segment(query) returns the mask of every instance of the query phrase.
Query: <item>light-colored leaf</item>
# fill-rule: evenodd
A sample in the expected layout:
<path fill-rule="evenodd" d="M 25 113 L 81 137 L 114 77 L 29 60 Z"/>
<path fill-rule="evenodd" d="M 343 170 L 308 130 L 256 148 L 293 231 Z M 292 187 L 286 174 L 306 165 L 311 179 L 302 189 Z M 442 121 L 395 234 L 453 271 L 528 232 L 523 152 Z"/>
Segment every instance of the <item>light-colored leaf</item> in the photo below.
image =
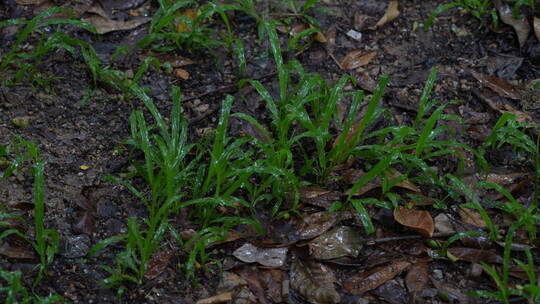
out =
<path fill-rule="evenodd" d="M 384 25 L 387 23 L 392 21 L 397 18 L 400 14 L 398 7 L 398 1 L 396 0 L 391 0 L 383 16 L 371 29 L 375 29 L 376 28 Z"/>
<path fill-rule="evenodd" d="M 253 245 L 249 243 L 247 243 L 242 246 L 234 251 L 233 255 L 240 260 L 247 263 L 254 263 L 256 262 L 262 265 L 270 267 L 280 267 L 284 265 L 287 254 L 288 249 L 286 247 L 280 248 L 260 248 Z"/>
<path fill-rule="evenodd" d="M 429 264 L 425 261 L 419 261 L 411 266 L 405 278 L 405 282 L 408 289 L 410 293 L 414 296 L 420 293 L 426 286 L 429 279 L 428 273 L 429 269 Z"/>
<path fill-rule="evenodd" d="M 377 55 L 376 51 L 367 52 L 366 54 L 362 49 L 358 49 L 350 52 L 346 55 L 340 64 L 341 68 L 346 70 L 353 69 L 366 65 Z"/>
<path fill-rule="evenodd" d="M 518 37 L 520 47 L 523 47 L 529 35 L 531 29 L 530 28 L 529 21 L 524 17 L 520 19 L 516 19 L 514 15 L 513 10 L 507 4 L 503 4 L 501 0 L 494 0 L 494 4 L 498 11 L 501 19 L 504 23 L 509 25 L 513 27 Z"/>
<path fill-rule="evenodd" d="M 129 30 L 135 28 L 148 22 L 152 19 L 148 17 L 144 17 L 126 21 L 114 20 L 98 15 L 93 15 L 82 19 L 82 21 L 86 22 L 92 25 L 96 28 L 97 33 L 102 34 L 117 31 L 125 30 Z"/>
<path fill-rule="evenodd" d="M 337 227 L 317 237 L 309 243 L 309 247 L 311 255 L 318 259 L 325 260 L 347 256 L 355 258 L 359 256 L 364 242 L 357 228 L 346 226 L 340 226 L 342 227 Z"/>
<path fill-rule="evenodd" d="M 534 17 L 533 22 L 534 31 L 537 39 L 540 43 L 540 18 L 536 17 Z"/>
<path fill-rule="evenodd" d="M 430 214 L 426 211 L 409 209 L 400 206 L 394 210 L 394 219 L 399 223 L 415 231 L 424 236 L 429 237 L 433 237 L 434 227 L 434 223 L 432 218 Z"/>
<path fill-rule="evenodd" d="M 337 281 L 331 269 L 321 263 L 314 261 L 301 261 L 297 259 L 292 262 L 290 272 L 290 282 L 291 288 L 297 292 L 302 298 L 310 303 L 317 304 L 329 304 L 340 303 L 341 299 L 334 286 Z"/>
<path fill-rule="evenodd" d="M 473 225 L 477 227 L 483 228 L 487 227 L 487 226 L 479 212 L 473 209 L 462 207 L 459 208 L 459 213 L 461 218 L 463 222 Z"/>

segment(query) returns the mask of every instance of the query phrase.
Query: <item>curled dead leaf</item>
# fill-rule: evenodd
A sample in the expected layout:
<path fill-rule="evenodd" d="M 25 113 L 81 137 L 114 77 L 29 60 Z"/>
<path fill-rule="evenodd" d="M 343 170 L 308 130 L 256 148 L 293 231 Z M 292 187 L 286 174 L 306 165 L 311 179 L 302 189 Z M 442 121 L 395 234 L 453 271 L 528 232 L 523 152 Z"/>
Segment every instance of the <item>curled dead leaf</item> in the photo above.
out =
<path fill-rule="evenodd" d="M 428 211 L 408 209 L 400 206 L 393 211 L 394 218 L 398 223 L 411 229 L 426 237 L 432 237 L 434 230 L 434 223 L 432 218 Z"/>
<path fill-rule="evenodd" d="M 291 288 L 297 292 L 302 298 L 310 303 L 317 304 L 325 304 L 340 303 L 341 298 L 339 294 L 335 289 L 334 285 L 337 281 L 331 269 L 321 263 L 314 261 L 301 261 L 297 259 L 292 262 L 290 272 L 290 282 Z"/>
<path fill-rule="evenodd" d="M 518 37 L 520 47 L 523 47 L 529 35 L 530 31 L 530 26 L 528 21 L 525 17 L 518 19 L 515 18 L 513 11 L 507 4 L 503 4 L 501 0 L 494 0 L 494 4 L 499 13 L 501 19 L 504 23 L 509 25 L 513 27 Z"/>
<path fill-rule="evenodd" d="M 427 284 L 429 277 L 428 275 L 429 267 L 428 263 L 424 261 L 420 261 L 412 265 L 407 274 L 405 280 L 407 287 L 410 293 L 414 296 L 418 294 L 424 289 Z"/>
<path fill-rule="evenodd" d="M 94 26 L 98 34 L 105 34 L 111 32 L 117 31 L 128 30 L 135 28 L 148 22 L 152 19 L 148 17 L 139 18 L 131 20 L 126 21 L 114 20 L 98 15 L 93 15 L 82 19 L 82 21 L 86 22 Z"/>
<path fill-rule="evenodd" d="M 398 1 L 396 0 L 391 0 L 382 18 L 372 27 L 369 29 L 374 29 L 378 27 L 382 26 L 389 22 L 390 22 L 397 18 L 400 14 L 398 7 Z"/>
<path fill-rule="evenodd" d="M 373 51 L 365 53 L 362 49 L 357 49 L 348 53 L 344 58 L 340 64 L 341 69 L 355 69 L 362 66 L 367 65 L 377 55 L 377 51 Z"/>
<path fill-rule="evenodd" d="M 517 100 L 521 98 L 519 92 L 517 92 L 512 84 L 505 80 L 494 76 L 491 76 L 474 71 L 471 71 L 471 73 L 482 85 L 491 89 L 498 94 L 503 97 L 512 99 Z"/>
<path fill-rule="evenodd" d="M 538 41 L 540 42 L 540 18 L 536 17 L 534 17 L 533 24 L 535 35 Z"/>
<path fill-rule="evenodd" d="M 375 268 L 369 271 L 366 271 L 348 278 L 344 283 L 344 287 L 346 291 L 352 294 L 361 294 L 376 288 L 381 285 L 397 276 L 399 274 L 404 270 L 412 264 L 406 261 L 394 261 L 388 265 Z"/>
<path fill-rule="evenodd" d="M 175 76 L 184 80 L 190 79 L 189 78 L 190 75 L 188 71 L 180 68 L 178 68 L 174 70 L 175 74 Z"/>

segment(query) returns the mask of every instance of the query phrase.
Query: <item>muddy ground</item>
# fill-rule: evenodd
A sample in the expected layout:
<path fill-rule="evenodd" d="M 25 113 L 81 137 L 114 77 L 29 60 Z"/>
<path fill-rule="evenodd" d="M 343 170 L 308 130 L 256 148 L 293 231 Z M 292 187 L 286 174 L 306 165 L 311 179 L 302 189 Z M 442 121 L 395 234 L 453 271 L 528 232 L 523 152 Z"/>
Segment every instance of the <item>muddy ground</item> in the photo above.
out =
<path fill-rule="evenodd" d="M 113 303 L 117 292 L 99 284 L 108 275 L 99 265 L 113 265 L 115 253 L 120 250 L 120 246 L 107 247 L 96 259 L 86 259 L 86 252 L 98 241 L 127 231 L 127 219 L 133 216 L 144 217 L 146 208 L 122 186 L 101 180 L 105 175 L 126 172 L 129 162 L 125 141 L 129 135 L 128 114 L 135 109 L 143 109 L 142 103 L 136 98 L 107 88 L 99 84 L 94 86 L 84 62 L 64 52 L 58 52 L 45 57 L 39 68 L 59 78 L 47 89 L 27 83 L 0 87 L 0 144 L 9 144 L 16 135 L 38 143 L 42 157 L 46 162 L 46 226 L 60 232 L 61 249 L 46 277 L 35 290 L 40 295 L 55 293 L 74 303 Z M 314 15 L 324 31 L 331 29 L 336 31 L 334 46 L 316 42 L 300 54 L 286 54 L 298 59 L 307 71 L 319 73 L 331 83 L 347 73 L 358 79 L 376 80 L 382 75 L 389 75 L 390 82 L 383 99 L 383 105 L 389 108 L 394 119 L 399 123 L 409 122 L 416 114 L 417 103 L 431 67 L 438 66 L 437 79 L 432 97 L 445 102 L 455 100 L 462 102 L 447 105 L 446 113 L 460 115 L 467 123 L 457 126 L 459 140 L 474 146 L 483 140 L 500 114 L 478 97 L 480 85 L 469 71 L 474 70 L 512 80 L 528 80 L 540 78 L 537 68 L 540 63 L 540 45 L 533 34 L 521 48 L 514 32 L 509 26 L 498 32 L 479 26 L 479 21 L 454 9 L 442 14 L 426 32 L 420 26 L 440 1 L 411 0 L 399 2 L 400 17 L 376 30 L 362 29 L 360 41 L 350 38 L 345 34 L 355 27 L 355 13 L 362 12 L 376 21 L 383 15 L 387 5 L 385 1 L 323 1 L 330 14 L 318 13 Z M 248 66 L 244 74 L 239 75 L 234 61 L 221 49 L 212 54 L 179 49 L 178 54 L 195 62 L 182 68 L 189 72 L 188 80 L 154 69 L 145 73 L 139 84 L 151 88 L 150 93 L 161 112 L 168 113 L 171 107 L 170 93 L 173 86 L 180 86 L 184 98 L 183 109 L 190 122 L 190 139 L 195 141 L 205 128 L 215 126 L 221 102 L 227 93 L 241 97 L 235 85 L 240 78 L 259 78 L 268 87 L 277 87 L 272 58 L 261 55 L 266 45 L 258 45 L 255 20 L 236 13 L 234 34 L 242 39 L 246 45 Z M 122 298 L 121 303 L 191 303 L 215 295 L 222 271 L 215 265 L 211 266 L 212 272 L 198 273 L 200 285 L 196 287 L 186 280 L 182 266 L 185 256 L 170 235 L 163 247 L 175 252 L 164 271 L 157 277 L 139 286 L 130 285 Z M 493 289 L 494 285 L 487 275 L 471 276 L 472 263 L 463 262 L 431 261 L 428 275 L 449 288 L 463 292 L 483 288 Z M 20 208 L 22 203 L 31 203 L 33 179 L 27 170 L 0 182 L 0 202 L 9 210 L 31 219 L 31 208 Z M 404 273 L 365 295 L 359 297 L 344 293 L 340 303 L 408 303 L 407 291 L 404 285 Z M 69 33 L 92 44 L 100 56 L 107 58 L 137 28 L 98 36 L 79 29 Z M 358 70 L 342 70 L 330 55 L 339 61 L 353 49 L 378 52 L 373 60 Z M 34 261 L 3 256 L 0 260 L 0 268 L 6 270 L 22 270 L 28 283 L 34 275 Z M 4 7 L 0 7 L 0 19 L 33 16 L 33 7 L 4 1 Z M 513 172 L 525 172 L 509 150 L 508 154 L 495 155 L 489 160 L 491 166 Z M 141 62 L 149 53 L 145 50 L 136 50 L 123 60 L 114 62 L 115 69 L 136 71 Z M 243 239 L 209 249 L 215 259 L 224 263 L 232 258 L 231 252 L 247 241 Z M 443 303 L 433 282 L 428 282 L 427 290 L 417 303 Z M 532 100 L 512 103 L 514 107 L 530 114 L 533 119 L 539 119 L 539 113 Z M 331 265 L 339 278 L 347 277 L 354 269 L 345 266 Z M 0 41 L 0 53 L 5 53 L 12 41 L 5 31 Z M 19 116 L 29 116 L 30 126 L 17 127 L 11 121 Z M 450 299 L 450 302 L 486 303 L 484 299 Z M 180 232 L 197 226 L 183 222 L 177 228 Z M 360 81 L 360 88 L 369 89 L 370 84 Z M 406 252 L 396 246 L 392 252 Z M 289 270 L 290 261 L 281 269 Z M 283 302 L 300 301 L 285 298 Z"/>

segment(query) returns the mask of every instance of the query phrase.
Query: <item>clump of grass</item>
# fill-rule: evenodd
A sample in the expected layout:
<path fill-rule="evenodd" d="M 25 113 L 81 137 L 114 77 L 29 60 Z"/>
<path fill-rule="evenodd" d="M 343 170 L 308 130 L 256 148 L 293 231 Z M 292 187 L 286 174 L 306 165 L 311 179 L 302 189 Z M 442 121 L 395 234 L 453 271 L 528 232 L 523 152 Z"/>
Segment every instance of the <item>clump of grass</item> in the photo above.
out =
<path fill-rule="evenodd" d="M 49 266 L 53 261 L 56 254 L 59 250 L 59 240 L 58 231 L 51 229 L 47 229 L 44 222 L 45 212 L 45 206 L 44 163 L 40 157 L 38 148 L 35 143 L 18 138 L 17 142 L 13 147 L 13 153 L 15 156 L 11 162 L 10 166 L 4 171 L 2 178 L 6 178 L 16 170 L 20 168 L 25 160 L 30 159 L 33 163 L 32 169 L 34 176 L 34 226 L 35 238 L 32 239 L 15 229 L 10 229 L 3 231 L 0 235 L 0 240 L 14 234 L 29 242 L 38 255 L 39 259 L 38 272 L 34 285 L 39 283 Z M 24 221 L 21 217 L 6 214 L 2 214 L 2 217 L 9 217 Z M 0 153 L 5 155 L 9 150 L 3 146 Z"/>
<path fill-rule="evenodd" d="M 62 18 L 50 18 L 60 12 L 69 12 L 68 10 L 58 7 L 52 7 L 39 14 L 31 20 L 17 19 L 12 19 L 0 22 L 0 27 L 11 26 L 21 26 L 9 51 L 4 55 L 0 64 L 0 78 L 5 84 L 14 85 L 26 79 L 33 83 L 46 87 L 54 79 L 50 76 L 47 76 L 37 68 L 46 54 L 49 54 L 59 49 L 64 49 L 73 54 L 75 51 L 73 40 L 60 32 L 60 25 L 67 24 L 77 26 L 95 33 L 95 28 L 89 24 L 78 20 Z M 42 29 L 49 27 L 55 27 L 55 33 L 48 38 L 43 32 L 39 34 L 39 40 L 37 46 L 29 51 L 26 51 L 23 47 L 26 41 L 34 34 L 39 33 Z"/>
<path fill-rule="evenodd" d="M 50 295 L 46 297 L 41 297 L 34 295 L 27 290 L 22 281 L 22 275 L 21 271 L 15 271 L 11 272 L 3 270 L 0 270 L 0 277 L 2 280 L 0 283 L 0 294 L 5 294 L 4 301 L 5 304 L 32 303 L 64 303 L 63 297 L 59 295 Z"/>

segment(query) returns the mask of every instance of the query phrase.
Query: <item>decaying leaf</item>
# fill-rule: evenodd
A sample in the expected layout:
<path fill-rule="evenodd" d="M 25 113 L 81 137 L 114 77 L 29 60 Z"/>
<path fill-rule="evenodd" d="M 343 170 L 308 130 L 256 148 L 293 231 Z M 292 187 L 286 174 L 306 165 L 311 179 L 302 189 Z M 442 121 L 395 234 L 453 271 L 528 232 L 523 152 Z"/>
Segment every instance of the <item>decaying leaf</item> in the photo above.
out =
<path fill-rule="evenodd" d="M 172 255 L 172 250 L 163 250 L 153 254 L 152 257 L 148 263 L 148 267 L 145 273 L 145 278 L 150 280 L 155 278 L 161 274 L 166 268 Z"/>
<path fill-rule="evenodd" d="M 396 0 L 391 0 L 383 16 L 371 29 L 374 29 L 378 27 L 382 26 L 391 21 L 392 21 L 397 18 L 400 14 L 398 7 L 398 1 Z"/>
<path fill-rule="evenodd" d="M 267 304 L 268 302 L 265 295 L 264 289 L 261 282 L 259 273 L 248 266 L 244 264 L 244 266 L 239 268 L 234 271 L 247 282 L 250 289 L 257 297 L 260 304 Z"/>
<path fill-rule="evenodd" d="M 301 187 L 299 190 L 300 194 L 300 198 L 303 203 L 306 203 L 324 208 L 328 208 L 336 201 L 340 201 L 340 193 L 320 188 L 315 187 L 311 187 Z"/>
<path fill-rule="evenodd" d="M 388 265 L 375 268 L 369 271 L 366 271 L 348 278 L 344 283 L 344 287 L 349 293 L 356 294 L 361 294 L 376 288 L 381 285 L 397 276 L 399 274 L 404 270 L 412 264 L 406 261 L 394 261 Z"/>
<path fill-rule="evenodd" d="M 93 15 L 82 19 L 82 21 L 89 23 L 96 28 L 97 33 L 103 34 L 115 31 L 129 30 L 137 27 L 146 23 L 152 19 L 149 17 L 143 17 L 131 20 L 126 21 L 114 20 L 98 15 Z"/>
<path fill-rule="evenodd" d="M 34 250 L 31 249 L 23 246 L 16 246 L 12 245 L 7 242 L 0 242 L 0 255 L 2 255 L 8 258 L 14 259 L 31 260 L 36 259 L 37 257 Z"/>
<path fill-rule="evenodd" d="M 520 47 L 523 47 L 529 35 L 530 31 L 530 26 L 528 20 L 524 17 L 520 19 L 516 19 L 514 15 L 513 10 L 507 4 L 503 4 L 501 0 L 494 0 L 494 4 L 498 11 L 501 19 L 504 23 L 509 25 L 513 27 L 518 37 Z"/>
<path fill-rule="evenodd" d="M 507 81 L 503 79 L 493 76 L 486 75 L 475 71 L 471 71 L 471 73 L 482 85 L 491 89 L 498 94 L 503 97 L 512 99 L 517 100 L 521 98 L 520 94 L 515 90 L 514 86 Z"/>
<path fill-rule="evenodd" d="M 425 261 L 419 261 L 411 266 L 405 278 L 405 282 L 407 287 L 409 291 L 413 296 L 413 297 L 420 293 L 424 289 L 427 284 L 429 278 L 428 274 L 429 268 L 429 264 Z"/>
<path fill-rule="evenodd" d="M 517 121 L 522 122 L 532 122 L 533 120 L 530 114 L 516 109 L 510 104 L 504 101 L 504 98 L 501 97 L 490 91 L 486 90 L 480 92 L 476 89 L 472 89 L 473 94 L 477 96 L 480 100 L 484 102 L 490 107 L 494 110 L 503 113 L 510 113 L 515 115 Z"/>
<path fill-rule="evenodd" d="M 47 0 L 15 0 L 16 3 L 20 5 L 38 5 L 44 2 L 49 1 Z"/>
<path fill-rule="evenodd" d="M 476 263 L 482 261 L 489 264 L 492 263 L 503 264 L 503 258 L 494 252 L 489 250 L 479 249 L 460 247 L 448 248 L 448 253 L 452 255 L 452 257 L 458 260 L 462 260 L 464 261 Z"/>
<path fill-rule="evenodd" d="M 262 265 L 270 267 L 280 267 L 284 265 L 287 254 L 288 248 L 285 247 L 281 248 L 260 248 L 253 245 L 249 243 L 247 243 L 242 246 L 234 251 L 233 255 L 240 260 L 247 263 L 253 263 L 257 262 Z"/>
<path fill-rule="evenodd" d="M 432 237 L 434 230 L 434 223 L 432 218 L 428 211 L 408 209 L 400 206 L 394 210 L 394 219 L 399 223 L 413 230 L 426 237 Z"/>
<path fill-rule="evenodd" d="M 290 272 L 290 282 L 291 288 L 297 292 L 299 296 L 310 303 L 317 304 L 325 304 L 340 303 L 341 298 L 335 289 L 334 285 L 337 281 L 331 269 L 327 267 L 322 263 L 314 261 L 301 261 L 297 259 L 292 262 Z"/>
<path fill-rule="evenodd" d="M 182 16 L 189 19 L 194 20 L 196 19 L 199 14 L 199 11 L 196 9 L 188 9 L 182 13 Z M 184 32 L 188 32 L 191 30 L 190 29 L 186 23 L 185 24 L 184 20 L 178 20 L 178 22 L 177 31 L 180 33 Z"/>
<path fill-rule="evenodd" d="M 282 270 L 278 269 L 260 269 L 261 276 L 261 280 L 265 286 L 265 289 L 268 295 L 273 301 L 275 303 L 279 303 L 283 302 L 284 295 L 282 290 L 283 286 L 284 274 Z"/>
<path fill-rule="evenodd" d="M 221 294 L 203 299 L 197 301 L 196 304 L 210 304 L 225 303 L 229 303 L 233 298 L 234 292 L 226 292 Z"/>
<path fill-rule="evenodd" d="M 340 64 L 341 69 L 347 69 L 345 70 L 355 69 L 362 66 L 367 65 L 377 55 L 377 51 L 366 52 L 361 49 L 357 49 L 348 53 L 344 58 Z"/>
<path fill-rule="evenodd" d="M 440 233 L 452 233 L 456 232 L 454 225 L 450 216 L 445 213 L 441 213 L 434 218 L 434 222 L 435 230 Z"/>
<path fill-rule="evenodd" d="M 462 207 L 460 205 L 459 210 L 459 214 L 463 222 L 473 225 L 477 227 L 483 228 L 487 227 L 479 212 L 473 209 Z"/>
<path fill-rule="evenodd" d="M 533 25 L 534 29 L 535 35 L 538 41 L 540 42 L 540 18 L 536 17 L 534 17 Z"/>
<path fill-rule="evenodd" d="M 353 257 L 358 257 L 363 246 L 364 242 L 357 228 L 346 226 L 340 226 L 326 232 L 313 240 L 309 243 L 310 254 L 315 258 L 324 260 L 337 258 L 346 256 Z"/>
<path fill-rule="evenodd" d="M 329 230 L 339 219 L 340 213 L 334 212 L 329 212 L 323 211 L 310 214 L 303 217 L 299 226 L 298 231 L 300 239 L 310 239 L 318 236 Z"/>

